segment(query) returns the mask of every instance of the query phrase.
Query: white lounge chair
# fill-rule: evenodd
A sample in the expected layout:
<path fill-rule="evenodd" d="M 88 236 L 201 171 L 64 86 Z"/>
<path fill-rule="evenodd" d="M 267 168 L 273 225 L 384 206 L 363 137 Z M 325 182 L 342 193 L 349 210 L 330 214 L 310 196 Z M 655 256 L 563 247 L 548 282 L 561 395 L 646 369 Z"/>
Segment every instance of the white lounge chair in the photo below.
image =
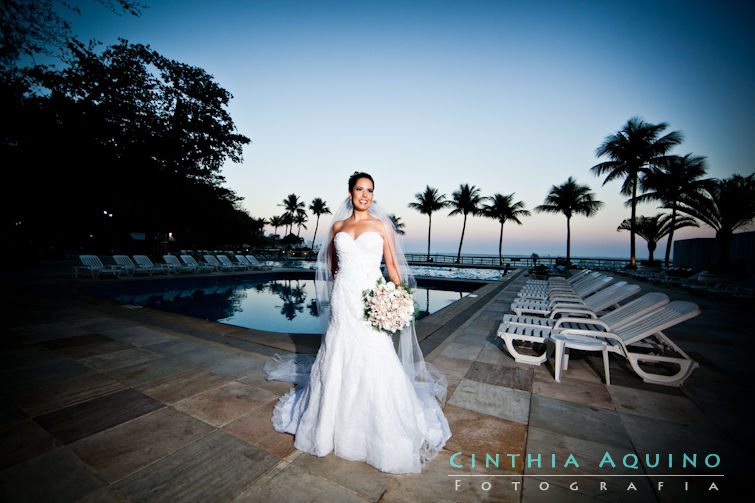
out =
<path fill-rule="evenodd" d="M 203 257 L 206 263 L 212 266 L 217 270 L 227 271 L 236 270 L 230 263 L 226 265 L 222 264 L 215 255 L 208 254 L 204 254 Z"/>
<path fill-rule="evenodd" d="M 187 264 L 183 264 L 179 261 L 178 257 L 168 254 L 163 255 L 163 259 L 168 266 L 174 272 L 184 272 L 188 273 L 197 271 L 197 266 L 191 266 Z"/>
<path fill-rule="evenodd" d="M 635 285 L 628 285 L 623 280 L 607 287 L 583 299 L 573 296 L 554 297 L 551 301 L 523 299 L 513 301 L 510 308 L 518 315 L 529 314 L 544 316 L 554 316 L 554 310 L 567 310 L 572 313 L 582 312 L 587 316 L 591 316 L 591 313 L 598 313 L 618 303 L 639 291 L 639 287 Z"/>
<path fill-rule="evenodd" d="M 181 262 L 182 260 L 186 265 L 194 267 L 194 271 L 207 272 L 216 271 L 216 268 L 208 264 L 202 264 L 198 263 L 194 257 L 188 254 L 180 255 Z"/>
<path fill-rule="evenodd" d="M 531 288 L 523 288 L 518 294 L 517 298 L 523 300 L 529 299 L 540 300 L 550 300 L 557 296 L 564 297 L 585 297 L 595 292 L 604 288 L 614 281 L 613 277 L 596 273 L 598 276 L 591 276 L 581 281 L 574 285 L 567 285 L 559 287 Z"/>
<path fill-rule="evenodd" d="M 116 265 L 122 269 L 122 273 L 131 276 L 137 274 L 137 267 L 134 263 L 128 256 L 124 255 L 113 255 L 112 258 Z M 152 274 L 145 271 L 138 271 L 138 273 L 145 274 Z"/>
<path fill-rule="evenodd" d="M 556 381 L 560 382 L 560 373 L 568 367 L 568 349 L 601 351 L 603 355 L 606 383 L 610 384 L 608 357 L 609 352 L 620 354 L 628 359 L 632 368 L 645 382 L 673 386 L 681 386 L 698 364 L 693 360 L 677 345 L 661 331 L 698 315 L 701 311 L 695 303 L 684 301 L 674 301 L 612 331 L 603 331 L 579 329 L 565 329 L 550 336 L 555 345 L 556 357 L 555 373 Z M 650 372 L 641 367 L 641 363 L 664 363 L 677 366 L 678 370 L 670 375 Z"/>
<path fill-rule="evenodd" d="M 138 267 L 151 272 L 160 274 L 163 273 L 168 274 L 171 272 L 171 268 L 166 264 L 154 264 L 148 256 L 144 255 L 134 255 L 133 257 Z"/>
<path fill-rule="evenodd" d="M 97 255 L 80 255 L 79 259 L 82 265 L 74 266 L 74 278 L 78 278 L 80 272 L 85 271 L 89 273 L 92 278 L 97 278 L 102 274 L 111 275 L 117 278 L 119 278 L 123 268 L 116 265 L 111 265 L 105 266 Z"/>
<path fill-rule="evenodd" d="M 252 269 L 253 267 L 251 263 L 243 256 L 241 255 L 237 255 L 233 254 L 228 258 L 231 258 L 233 263 L 235 260 L 235 264 L 240 266 L 244 268 L 246 270 Z"/>
<path fill-rule="evenodd" d="M 541 286 L 563 284 L 573 284 L 582 279 L 588 275 L 595 272 L 588 269 L 584 269 L 568 278 L 560 277 L 555 277 L 547 279 L 542 280 L 532 279 L 528 279 L 525 284 L 525 286 Z"/>
<path fill-rule="evenodd" d="M 248 268 L 240 264 L 233 264 L 227 256 L 219 253 L 216 257 L 219 262 L 224 270 L 229 270 L 236 271 L 245 270 Z"/>
<path fill-rule="evenodd" d="M 525 354 L 516 346 L 518 342 L 545 344 L 551 335 L 567 328 L 575 328 L 610 331 L 615 330 L 628 323 L 668 303 L 669 299 L 667 295 L 659 292 L 650 292 L 616 309 L 598 317 L 573 317 L 565 316 L 559 319 L 530 316 L 504 315 L 503 320 L 498 329 L 497 335 L 504 340 L 507 349 L 517 362 L 539 365 L 547 359 L 548 347 L 542 345 L 542 351 L 534 354 Z"/>
<path fill-rule="evenodd" d="M 245 257 L 249 262 L 251 265 L 257 269 L 264 270 L 268 270 L 272 269 L 272 267 L 267 265 L 265 265 L 259 262 L 257 258 L 252 255 L 247 254 Z"/>

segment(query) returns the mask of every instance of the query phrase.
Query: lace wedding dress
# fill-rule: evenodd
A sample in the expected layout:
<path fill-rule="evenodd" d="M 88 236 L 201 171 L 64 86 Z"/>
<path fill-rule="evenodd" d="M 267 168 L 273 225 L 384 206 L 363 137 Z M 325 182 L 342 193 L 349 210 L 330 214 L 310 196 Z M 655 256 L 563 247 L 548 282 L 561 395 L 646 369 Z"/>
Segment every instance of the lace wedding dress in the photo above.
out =
<path fill-rule="evenodd" d="M 354 239 L 343 231 L 335 235 L 334 242 L 338 259 L 338 270 L 331 295 L 329 324 L 306 384 L 298 386 L 281 398 L 274 411 L 272 420 L 276 431 L 294 434 L 296 449 L 318 456 L 324 456 L 334 451 L 337 456 L 354 461 L 363 461 L 384 472 L 395 473 L 415 473 L 421 471 L 421 464 L 439 451 L 450 437 L 450 429 L 438 403 L 430 393 L 419 392 L 407 376 L 398 358 L 390 336 L 371 327 L 364 319 L 362 292 L 374 286 L 381 274 L 380 267 L 384 241 L 379 233 L 368 230 Z"/>

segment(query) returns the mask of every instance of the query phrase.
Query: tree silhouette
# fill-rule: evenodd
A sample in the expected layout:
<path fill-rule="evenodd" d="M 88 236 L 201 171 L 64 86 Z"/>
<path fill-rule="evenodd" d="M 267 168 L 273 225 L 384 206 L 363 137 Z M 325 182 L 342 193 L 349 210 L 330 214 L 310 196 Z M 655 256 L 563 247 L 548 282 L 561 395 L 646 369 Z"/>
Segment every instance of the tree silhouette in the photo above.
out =
<path fill-rule="evenodd" d="M 530 212 L 526 210 L 522 201 L 513 202 L 514 193 L 504 195 L 497 193 L 488 199 L 491 202 L 483 207 L 481 213 L 483 216 L 497 220 L 500 224 L 499 245 L 499 264 L 503 265 L 502 254 L 502 237 L 504 224 L 509 220 L 521 225 L 520 217 L 530 216 Z"/>
<path fill-rule="evenodd" d="M 675 217 L 669 214 L 658 214 L 653 217 L 639 216 L 635 223 L 635 233 L 647 241 L 649 256 L 649 262 L 652 264 L 654 260 L 654 252 L 657 245 L 657 241 L 669 234 L 674 230 L 690 226 L 699 227 L 698 223 L 692 218 L 688 217 Z M 626 219 L 618 226 L 617 231 L 626 230 L 630 230 L 631 226 L 631 219 Z"/>
<path fill-rule="evenodd" d="M 294 222 L 297 226 L 297 237 L 299 237 L 302 226 L 306 231 L 307 227 L 305 224 L 308 220 L 308 217 L 305 211 L 303 210 L 298 211 L 294 217 Z"/>
<path fill-rule="evenodd" d="M 468 214 L 476 215 L 479 214 L 481 204 L 487 199 L 480 195 L 480 189 L 473 185 L 465 184 L 460 186 L 458 190 L 452 193 L 452 199 L 447 206 L 454 208 L 449 214 L 449 216 L 462 214 L 464 218 L 458 253 L 456 263 L 460 263 L 460 258 Z"/>
<path fill-rule="evenodd" d="M 587 185 L 580 185 L 570 176 L 566 182 L 558 186 L 552 186 L 542 205 L 535 207 L 535 212 L 562 213 L 566 217 L 567 225 L 567 239 L 566 258 L 567 266 L 570 262 L 570 221 L 573 215 L 580 214 L 590 217 L 596 213 L 604 203 L 594 199 L 594 194 Z"/>
<path fill-rule="evenodd" d="M 287 225 L 291 227 L 295 222 L 296 215 L 306 207 L 305 203 L 299 199 L 297 195 L 292 193 L 285 197 L 280 205 L 285 209 L 284 217 Z M 291 230 L 285 233 L 292 233 L 292 226 Z"/>
<path fill-rule="evenodd" d="M 677 227 L 672 223 L 677 217 L 678 204 L 684 194 L 700 193 L 710 181 L 702 178 L 706 173 L 705 158 L 701 156 L 694 156 L 688 154 L 684 156 L 670 156 L 658 167 L 651 168 L 640 180 L 640 186 L 644 193 L 637 198 L 637 202 L 659 201 L 664 209 L 672 209 L 670 229 L 665 252 L 664 266 L 669 268 L 674 231 Z"/>
<path fill-rule="evenodd" d="M 318 197 L 313 199 L 309 207 L 310 211 L 316 216 L 316 225 L 315 230 L 313 235 L 313 239 L 311 248 L 314 250 L 315 241 L 317 232 L 319 225 L 319 219 L 321 215 L 326 214 L 331 214 L 331 210 L 327 206 L 326 202 Z"/>
<path fill-rule="evenodd" d="M 755 219 L 755 173 L 746 177 L 736 174 L 726 179 L 715 179 L 709 182 L 701 192 L 685 194 L 679 203 L 679 211 L 698 219 L 713 228 L 716 232 L 716 239 L 719 245 L 719 255 L 720 267 L 724 270 L 730 266 L 730 257 L 731 241 L 735 231 L 747 225 Z"/>
<path fill-rule="evenodd" d="M 274 235 L 277 235 L 277 228 L 282 226 L 285 225 L 285 221 L 283 217 L 281 216 L 274 216 L 270 218 L 268 223 L 274 227 Z"/>
<path fill-rule="evenodd" d="M 0 155 L 8 169 L 3 200 L 15 220 L 25 222 L 13 239 L 21 246 L 50 253 L 67 249 L 110 250 L 128 245 L 130 232 L 143 232 L 151 241 L 170 230 L 183 247 L 211 246 L 215 243 L 249 242 L 250 237 L 258 238 L 256 221 L 240 206 L 241 198 L 222 185 L 221 169 L 226 161 L 241 162 L 242 148 L 250 140 L 238 133 L 226 108 L 232 96 L 203 70 L 166 58 L 147 46 L 124 42 L 102 49 L 72 42 L 67 67 L 36 67 L 28 70 L 24 81 L 2 80 L 6 87 L 0 102 L 4 113 Z M 32 170 L 36 174 L 32 190 L 27 174 Z M 114 216 L 102 222 L 103 209 Z"/>
<path fill-rule="evenodd" d="M 604 185 L 610 181 L 623 178 L 624 182 L 621 189 L 621 193 L 630 196 L 631 211 L 630 250 L 630 261 L 632 267 L 636 265 L 635 235 L 634 224 L 636 218 L 637 192 L 640 174 L 647 171 L 650 167 L 663 162 L 665 154 L 675 145 L 681 143 L 682 139 L 681 133 L 674 131 L 659 138 L 660 133 L 669 126 L 665 123 L 653 124 L 647 123 L 637 116 L 628 120 L 621 130 L 605 138 L 602 144 L 597 148 L 595 153 L 598 158 L 606 156 L 611 160 L 594 165 L 590 170 L 597 176 L 607 175 L 603 183 Z"/>
<path fill-rule="evenodd" d="M 427 261 L 430 262 L 431 246 L 431 236 L 432 214 L 448 206 L 448 202 L 445 198 L 445 194 L 439 194 L 436 188 L 433 188 L 428 185 L 423 193 L 416 193 L 415 196 L 416 201 L 408 204 L 409 208 L 415 209 L 419 213 L 428 215 L 428 238 Z"/>
<path fill-rule="evenodd" d="M 405 233 L 404 229 L 405 225 L 402 221 L 401 223 L 401 218 L 393 214 L 392 213 L 389 217 L 397 234 L 400 235 L 404 235 Z"/>

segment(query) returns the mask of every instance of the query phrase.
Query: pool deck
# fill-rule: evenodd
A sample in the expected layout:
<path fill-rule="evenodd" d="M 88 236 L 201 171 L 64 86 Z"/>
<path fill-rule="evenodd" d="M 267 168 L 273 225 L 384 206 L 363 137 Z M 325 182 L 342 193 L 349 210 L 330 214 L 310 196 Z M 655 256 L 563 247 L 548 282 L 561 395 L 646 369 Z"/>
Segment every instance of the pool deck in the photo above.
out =
<path fill-rule="evenodd" d="M 273 406 L 289 385 L 265 381 L 261 368 L 269 355 L 285 349 L 230 326 L 144 309 L 132 309 L 76 293 L 71 279 L 41 275 L 15 275 L 4 284 L 16 285 L 3 333 L 0 406 L 0 501 L 122 502 L 367 501 L 722 501 L 741 476 L 752 469 L 753 429 L 745 422 L 755 344 L 751 322 L 752 304 L 724 301 L 633 280 L 645 291 L 664 291 L 673 299 L 692 300 L 700 305 L 703 314 L 665 332 L 701 365 L 680 389 L 643 383 L 620 358 L 611 356 L 612 386 L 604 385 L 599 354 L 574 354 L 560 384 L 554 382 L 551 363 L 537 367 L 515 363 L 495 335 L 500 320 L 526 277 L 521 272 L 489 285 L 417 325 L 426 357 L 446 374 L 450 386 L 445 411 L 453 435 L 443 451 L 417 475 L 392 475 L 331 455 L 320 459 L 294 450 L 292 436 L 274 432 L 270 420 Z M 623 467 L 622 458 L 635 452 L 641 460 L 639 469 Z M 681 468 L 683 454 L 698 454 L 697 468 Z M 661 454 L 658 467 L 645 467 L 645 453 Z M 721 465 L 713 469 L 704 466 L 705 455 L 718 454 Z M 500 467 L 485 466 L 485 454 L 500 454 Z M 608 451 L 617 468 L 597 468 Z M 712 481 L 722 490 L 718 493 L 707 491 Z M 527 454 L 543 463 L 526 465 Z M 646 477 L 683 473 L 685 477 Z M 572 454 L 576 462 L 564 467 Z"/>

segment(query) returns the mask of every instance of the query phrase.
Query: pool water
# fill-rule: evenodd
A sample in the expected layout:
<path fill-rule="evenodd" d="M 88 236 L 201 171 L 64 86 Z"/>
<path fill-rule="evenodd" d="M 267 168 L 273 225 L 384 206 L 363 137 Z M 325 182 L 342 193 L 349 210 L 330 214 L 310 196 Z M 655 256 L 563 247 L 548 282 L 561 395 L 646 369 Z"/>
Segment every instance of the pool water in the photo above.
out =
<path fill-rule="evenodd" d="M 321 332 L 315 300 L 314 280 L 295 277 L 276 279 L 270 278 L 212 284 L 184 284 L 175 289 L 175 284 L 157 283 L 151 288 L 142 288 L 128 292 L 119 292 L 116 288 L 93 293 L 128 304 L 144 306 L 242 327 L 274 332 L 312 334 Z M 433 282 L 432 285 L 415 288 L 413 294 L 417 307 L 416 317 L 420 318 L 438 311 L 468 294 L 476 285 Z"/>

